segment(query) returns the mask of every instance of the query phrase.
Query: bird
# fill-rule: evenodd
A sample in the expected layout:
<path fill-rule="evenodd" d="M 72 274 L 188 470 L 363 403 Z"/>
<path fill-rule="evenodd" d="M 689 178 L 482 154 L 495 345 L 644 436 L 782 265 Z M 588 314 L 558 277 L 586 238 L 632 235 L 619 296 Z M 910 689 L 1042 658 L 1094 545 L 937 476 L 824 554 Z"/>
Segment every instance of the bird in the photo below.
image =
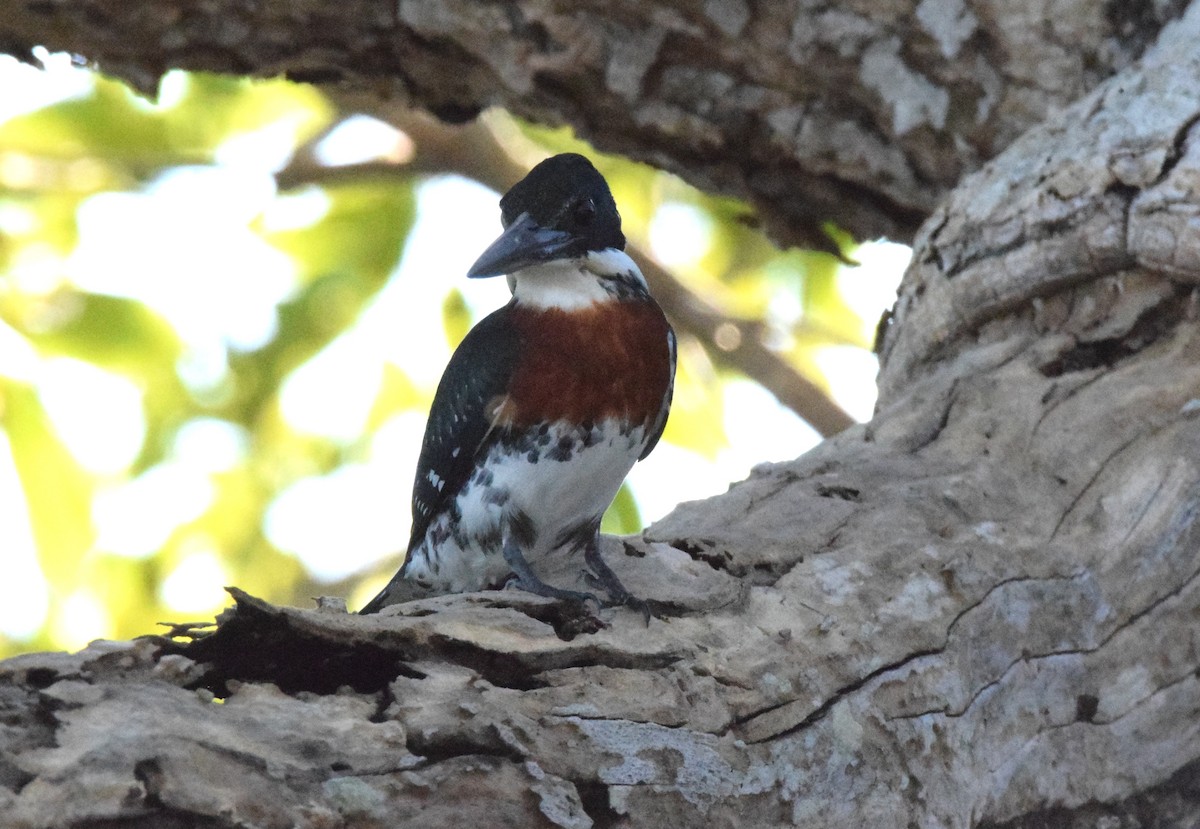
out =
<path fill-rule="evenodd" d="M 466 592 L 510 586 L 557 600 L 601 603 L 593 593 L 547 584 L 537 573 L 548 563 L 583 554 L 582 573 L 607 593 L 611 604 L 639 607 L 649 620 L 647 604 L 630 593 L 600 555 L 600 520 L 634 464 L 650 455 L 664 431 L 673 398 L 677 338 L 636 264 L 626 252 L 619 211 L 606 180 L 585 156 L 564 152 L 541 161 L 500 199 L 502 233 L 468 269 L 468 278 L 506 276 L 512 299 L 477 323 L 453 352 L 437 388 L 425 430 L 412 491 L 412 526 L 404 562 L 388 584 L 359 613 L 368 615 L 403 599 L 405 581 L 442 592 Z"/>

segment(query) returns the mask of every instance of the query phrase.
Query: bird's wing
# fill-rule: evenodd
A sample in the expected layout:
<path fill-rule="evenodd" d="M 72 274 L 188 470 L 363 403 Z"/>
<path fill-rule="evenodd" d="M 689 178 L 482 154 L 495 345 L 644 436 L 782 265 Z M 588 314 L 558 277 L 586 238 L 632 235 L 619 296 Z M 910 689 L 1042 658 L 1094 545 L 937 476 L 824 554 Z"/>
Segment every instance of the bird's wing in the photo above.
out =
<path fill-rule="evenodd" d="M 412 499 L 413 519 L 408 553 L 423 539 L 433 518 L 447 507 L 467 482 L 493 427 L 495 403 L 506 395 L 516 361 L 518 340 L 507 306 L 492 313 L 472 328 L 453 354 L 441 379 L 430 412 L 418 462 Z"/>
<path fill-rule="evenodd" d="M 638 460 L 643 460 L 651 453 L 657 444 L 665 428 L 672 402 L 676 367 L 676 338 L 673 330 L 668 324 L 667 329 L 667 337 L 670 365 L 670 377 L 659 414 L 653 426 L 651 435 Z"/>

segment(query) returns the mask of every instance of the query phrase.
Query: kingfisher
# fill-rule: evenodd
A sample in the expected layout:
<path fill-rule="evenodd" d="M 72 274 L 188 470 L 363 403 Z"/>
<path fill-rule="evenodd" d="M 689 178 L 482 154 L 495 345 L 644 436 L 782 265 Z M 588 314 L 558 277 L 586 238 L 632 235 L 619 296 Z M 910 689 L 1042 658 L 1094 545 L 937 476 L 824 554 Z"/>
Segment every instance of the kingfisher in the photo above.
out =
<path fill-rule="evenodd" d="M 477 323 L 454 352 L 439 383 L 426 426 L 412 493 L 412 528 L 404 563 L 388 585 L 359 612 L 372 613 L 401 599 L 403 581 L 450 593 L 514 586 L 538 595 L 579 602 L 600 601 L 592 594 L 545 583 L 537 572 L 556 557 L 581 555 L 591 583 L 603 587 L 612 604 L 645 608 L 621 583 L 599 553 L 600 521 L 632 466 L 651 453 L 663 432 L 672 400 L 676 355 L 676 337 L 635 262 L 626 253 L 619 212 L 606 180 L 584 156 L 567 152 L 540 162 L 500 200 L 502 233 L 467 271 L 469 279 L 506 275 L 512 300 Z"/>

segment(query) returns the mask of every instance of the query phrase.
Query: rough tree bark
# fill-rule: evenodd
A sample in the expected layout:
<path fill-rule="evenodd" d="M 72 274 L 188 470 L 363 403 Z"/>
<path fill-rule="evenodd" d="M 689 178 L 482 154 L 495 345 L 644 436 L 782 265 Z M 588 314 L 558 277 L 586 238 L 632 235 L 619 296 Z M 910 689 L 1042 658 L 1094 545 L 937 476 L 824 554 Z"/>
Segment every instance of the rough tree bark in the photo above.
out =
<path fill-rule="evenodd" d="M 0 0 L 0 48 L 23 55 L 36 44 L 79 53 L 152 94 L 163 71 L 173 67 L 259 74 L 285 73 L 297 79 L 361 88 L 410 101 L 448 120 L 463 121 L 496 103 L 535 121 L 571 123 L 600 148 L 628 155 L 679 173 L 702 188 L 748 198 L 781 242 L 822 244 L 821 222 L 832 221 L 863 239 L 884 235 L 905 242 L 958 180 L 1026 130 L 1136 58 L 1166 22 L 1178 16 L 1186 0 L 1054 0 L 850 0 L 834 4 L 809 0 L 783 2 L 642 0 L 491 0 L 347 0 L 334 4 L 312 0 L 255 2 L 172 0 L 139 5 L 117 0 Z"/>
<path fill-rule="evenodd" d="M 1062 16 L 1032 27 L 1033 4 L 924 2 L 882 4 L 879 21 L 840 17 L 844 51 L 812 45 L 842 6 L 783 5 L 793 17 L 761 29 L 771 12 L 736 4 L 705 3 L 713 45 L 691 60 L 740 80 L 676 119 L 672 95 L 702 95 L 704 76 L 670 81 L 688 14 L 669 5 L 612 4 L 607 26 L 567 31 L 564 21 L 601 19 L 600 4 L 575 13 L 545 3 L 475 4 L 462 22 L 415 2 L 367 20 L 388 52 L 322 46 L 325 66 L 398 79 L 417 102 L 449 66 L 458 85 L 425 103 L 466 109 L 498 99 L 532 116 L 572 118 L 598 139 L 728 189 L 744 188 L 777 227 L 803 226 L 808 213 L 857 216 L 859 229 L 909 230 L 929 209 L 883 346 L 879 414 L 793 462 L 764 466 L 721 498 L 682 506 L 639 538 L 611 542 L 608 557 L 627 584 L 669 609 L 646 629 L 634 613 L 616 612 L 608 629 L 590 634 L 555 604 L 511 592 L 437 597 L 363 620 L 331 610 L 276 609 L 244 595 L 211 637 L 95 645 L 78 655 L 28 655 L 0 664 L 0 823 L 13 826 L 542 826 L 1193 826 L 1200 822 L 1200 444 L 1200 2 L 1189 5 L 1136 60 L 1140 40 L 1118 46 L 1106 26 L 1117 4 L 1062 3 Z M 818 174 L 839 153 L 799 148 L 819 120 L 848 106 L 898 166 Z M 897 40 L 895 60 L 931 59 L 920 76 L 957 102 L 939 127 L 921 87 L 897 69 L 874 97 L 842 65 L 867 70 L 884 30 Z M 731 127 L 722 107 L 763 76 L 777 80 L 765 93 L 800 109 L 790 151 L 775 150 L 767 118 Z M 103 53 L 124 72 L 217 61 L 182 51 L 142 57 L 126 44 Z M 22 14 L 52 16 L 57 46 L 71 43 L 73 16 L 55 1 L 24 4 Z M 1121 4 L 1146 39 L 1172 4 Z M 992 77 L 985 129 L 960 112 L 980 113 L 963 77 Z M 797 42 L 827 64 L 796 76 L 779 70 Z M 642 36 L 664 63 L 645 68 L 615 44 Z M 758 167 L 791 171 L 787 193 L 757 183 Z M 904 38 L 936 13 L 942 38 Z M 1021 133 L 1002 153 L 968 176 L 992 145 Z M 599 82 L 599 104 L 563 78 Z M 476 36 L 483 20 L 499 29 L 486 48 Z M 720 138 L 691 144 L 700 123 Z M 739 33 L 760 48 L 728 49 Z M 216 2 L 194 19 L 211 24 Z"/>

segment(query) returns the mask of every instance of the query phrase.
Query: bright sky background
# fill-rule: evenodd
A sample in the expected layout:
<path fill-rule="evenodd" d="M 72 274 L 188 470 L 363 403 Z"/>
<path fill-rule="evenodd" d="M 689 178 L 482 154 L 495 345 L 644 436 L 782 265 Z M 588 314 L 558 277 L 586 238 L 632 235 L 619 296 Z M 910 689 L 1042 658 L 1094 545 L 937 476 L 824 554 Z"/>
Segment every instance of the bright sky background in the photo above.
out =
<path fill-rule="evenodd" d="M 78 216 L 79 246 L 65 263 L 33 251 L 3 278 L 29 288 L 66 272 L 68 280 L 88 291 L 139 298 L 167 318 L 187 344 L 180 375 L 195 388 L 219 381 L 228 348 L 255 348 L 273 336 L 276 306 L 297 287 L 292 261 L 247 228 L 256 215 L 271 229 L 306 226 L 322 216 L 327 202 L 318 190 L 278 196 L 270 172 L 285 164 L 290 135 L 253 134 L 223 147 L 214 166 L 180 169 L 163 176 L 141 192 L 101 194 L 85 203 Z M 448 358 L 440 306 L 449 281 L 455 281 L 478 316 L 508 301 L 506 281 L 461 279 L 476 256 L 498 234 L 498 194 L 464 178 L 444 177 L 419 187 L 417 221 L 395 274 L 355 325 L 292 376 L 282 388 L 282 413 L 295 429 L 343 440 L 362 435 L 384 363 L 400 365 L 416 384 L 433 388 Z M 124 379 L 77 360 L 38 357 L 13 331 L 0 324 L 0 373 L 34 382 L 63 441 L 88 469 L 112 480 L 93 507 L 103 549 L 136 558 L 152 555 L 177 523 L 202 513 L 213 497 L 209 474 L 234 465 L 245 452 L 246 436 L 236 427 L 218 420 L 193 420 L 180 433 L 169 459 L 128 482 L 122 474 L 136 458 L 146 432 L 140 390 Z M 360 460 L 323 476 L 303 479 L 279 495 L 266 516 L 266 532 L 272 543 L 297 556 L 318 579 L 333 581 L 358 573 L 402 548 L 408 532 L 406 507 L 425 417 L 409 412 L 394 418 L 378 431 Z M 792 459 L 818 442 L 817 433 L 751 381 L 737 381 L 728 387 L 724 425 L 730 444 L 712 460 L 663 442 L 628 478 L 646 524 L 662 516 L 678 502 L 720 493 L 759 462 Z M 7 438 L 0 430 L 0 541 L 5 571 L 0 583 L 0 635 L 24 640 L 44 622 L 49 604 Z M 0 120 L 91 89 L 90 77 L 61 56 L 45 56 L 49 71 L 41 72 L 0 56 Z M 857 251 L 862 267 L 844 270 L 839 282 L 847 300 L 865 321 L 873 321 L 892 303 L 909 248 L 880 242 Z M 223 603 L 226 578 L 215 550 L 198 542 L 162 584 L 163 602 L 181 614 L 202 612 Z M 836 348 L 820 354 L 837 400 L 858 419 L 868 419 L 874 404 L 875 357 L 859 349 Z M 651 226 L 652 253 L 669 267 L 687 265 L 700 249 L 704 227 L 688 205 L 666 205 Z M 347 163 L 377 157 L 394 146 L 395 131 L 377 121 L 355 117 L 328 137 L 320 149 L 324 163 Z M 108 633 L 104 609 L 90 593 L 68 597 L 58 634 L 75 647 Z"/>

